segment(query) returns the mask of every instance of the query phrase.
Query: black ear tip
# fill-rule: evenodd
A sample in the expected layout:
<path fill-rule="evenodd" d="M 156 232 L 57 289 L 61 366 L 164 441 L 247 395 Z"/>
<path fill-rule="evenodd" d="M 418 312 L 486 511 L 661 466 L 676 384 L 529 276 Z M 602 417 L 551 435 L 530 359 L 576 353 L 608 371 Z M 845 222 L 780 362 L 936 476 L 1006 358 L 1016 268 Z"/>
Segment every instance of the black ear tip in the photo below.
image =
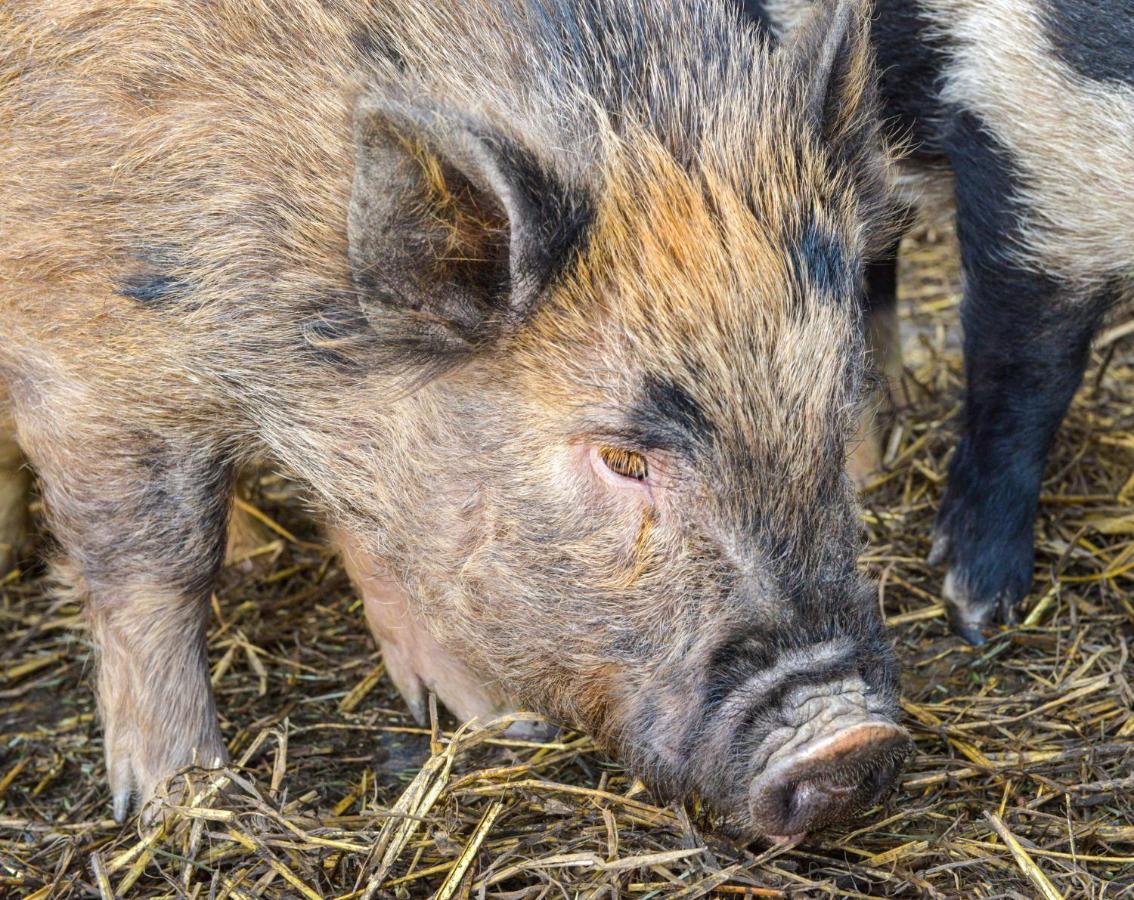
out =
<path fill-rule="evenodd" d="M 813 9 L 811 16 L 795 36 L 795 52 L 805 92 L 803 110 L 817 129 L 822 130 L 833 120 L 850 121 L 851 113 L 870 108 L 872 93 L 869 69 L 872 58 L 869 35 L 872 6 L 869 0 L 821 0 Z"/>
<path fill-rule="evenodd" d="M 381 309 L 381 339 L 385 344 L 410 347 L 423 364 L 431 364 L 427 356 L 450 357 L 454 336 L 463 348 L 487 347 L 503 330 L 524 320 L 546 288 L 586 240 L 594 202 L 587 192 L 560 176 L 553 164 L 527 146 L 522 137 L 435 104 L 380 89 L 360 99 L 355 111 L 356 160 L 347 224 L 350 259 L 356 283 L 370 306 Z"/>

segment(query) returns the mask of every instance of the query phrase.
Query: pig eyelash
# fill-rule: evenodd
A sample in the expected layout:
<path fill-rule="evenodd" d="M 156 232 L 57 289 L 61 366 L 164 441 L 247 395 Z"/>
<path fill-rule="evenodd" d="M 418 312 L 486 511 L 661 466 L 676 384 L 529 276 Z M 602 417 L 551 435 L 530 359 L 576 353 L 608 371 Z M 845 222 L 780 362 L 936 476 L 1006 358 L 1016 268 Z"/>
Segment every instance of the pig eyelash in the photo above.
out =
<path fill-rule="evenodd" d="M 601 447 L 598 451 L 600 457 L 609 470 L 620 476 L 644 482 L 649 475 L 647 459 L 641 454 L 634 451 L 610 447 Z"/>

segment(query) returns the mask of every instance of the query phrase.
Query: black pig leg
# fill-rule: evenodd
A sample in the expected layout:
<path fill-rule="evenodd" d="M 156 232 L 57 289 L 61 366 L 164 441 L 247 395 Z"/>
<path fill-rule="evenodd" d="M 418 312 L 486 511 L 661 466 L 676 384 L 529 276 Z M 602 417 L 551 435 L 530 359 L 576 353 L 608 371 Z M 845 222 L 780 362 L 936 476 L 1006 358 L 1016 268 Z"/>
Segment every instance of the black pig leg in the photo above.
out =
<path fill-rule="evenodd" d="M 1015 261 L 1021 235 L 1021 208 L 1009 157 L 975 118 L 962 113 L 955 123 L 950 149 L 956 176 L 957 225 L 965 278 L 965 292 L 962 309 L 966 383 L 960 441 L 950 467 L 948 487 L 939 512 L 931 562 L 948 563 L 944 592 L 952 628 L 971 643 L 982 642 L 981 626 L 1015 620 L 1015 607 L 1032 585 L 1034 562 L 1034 523 L 1046 457 L 1085 368 L 1091 340 L 1105 308 L 1105 298 L 1073 291 L 1052 277 Z"/>

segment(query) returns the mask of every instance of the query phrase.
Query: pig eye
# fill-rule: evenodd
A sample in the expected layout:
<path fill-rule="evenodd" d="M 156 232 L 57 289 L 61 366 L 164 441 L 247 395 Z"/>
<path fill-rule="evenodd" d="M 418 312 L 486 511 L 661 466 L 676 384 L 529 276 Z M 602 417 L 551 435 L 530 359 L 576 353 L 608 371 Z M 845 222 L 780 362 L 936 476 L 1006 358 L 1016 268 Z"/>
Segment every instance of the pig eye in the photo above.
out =
<path fill-rule="evenodd" d="M 646 458 L 641 454 L 634 451 L 626 450 L 620 448 L 602 447 L 598 451 L 600 457 L 607 468 L 618 475 L 640 481 L 644 481 L 648 476 L 648 466 Z"/>

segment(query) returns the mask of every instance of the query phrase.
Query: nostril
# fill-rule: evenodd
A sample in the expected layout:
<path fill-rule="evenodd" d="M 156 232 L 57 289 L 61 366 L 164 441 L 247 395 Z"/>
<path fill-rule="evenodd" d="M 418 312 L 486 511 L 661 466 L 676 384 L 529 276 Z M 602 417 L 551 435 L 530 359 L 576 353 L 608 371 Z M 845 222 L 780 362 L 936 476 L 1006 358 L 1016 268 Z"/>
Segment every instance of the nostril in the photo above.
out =
<path fill-rule="evenodd" d="M 808 818 L 808 810 L 816 805 L 818 798 L 818 792 L 813 784 L 808 782 L 800 782 L 788 793 L 786 814 L 784 818 L 785 823 L 802 821 Z M 783 829 L 787 831 L 791 829 Z"/>
<path fill-rule="evenodd" d="M 751 813 L 755 827 L 767 834 L 795 835 L 848 817 L 875 802 L 892 780 L 908 748 L 909 740 L 903 730 L 889 723 L 872 722 L 860 724 L 813 742 L 800 753 L 765 772 L 750 788 Z"/>
<path fill-rule="evenodd" d="M 783 823 L 788 834 L 807 830 L 815 826 L 842 818 L 844 814 L 850 814 L 859 806 L 858 799 L 861 789 L 859 785 L 851 783 L 839 783 L 824 779 L 799 781 L 786 797 L 787 803 Z"/>
<path fill-rule="evenodd" d="M 789 820 L 797 821 L 805 819 L 809 820 L 817 818 L 834 805 L 843 803 L 855 793 L 855 788 L 850 785 L 813 780 L 798 782 L 791 793 L 789 808 Z"/>

